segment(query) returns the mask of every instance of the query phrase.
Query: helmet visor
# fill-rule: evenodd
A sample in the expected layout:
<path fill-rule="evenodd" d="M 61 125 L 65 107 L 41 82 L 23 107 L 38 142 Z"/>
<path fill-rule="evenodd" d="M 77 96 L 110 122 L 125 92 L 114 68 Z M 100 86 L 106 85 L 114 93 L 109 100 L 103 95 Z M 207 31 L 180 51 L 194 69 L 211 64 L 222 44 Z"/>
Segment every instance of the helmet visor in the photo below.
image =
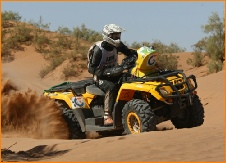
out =
<path fill-rule="evenodd" d="M 115 33 L 112 33 L 108 36 L 114 40 L 120 40 L 121 36 L 121 33 L 119 32 Z"/>

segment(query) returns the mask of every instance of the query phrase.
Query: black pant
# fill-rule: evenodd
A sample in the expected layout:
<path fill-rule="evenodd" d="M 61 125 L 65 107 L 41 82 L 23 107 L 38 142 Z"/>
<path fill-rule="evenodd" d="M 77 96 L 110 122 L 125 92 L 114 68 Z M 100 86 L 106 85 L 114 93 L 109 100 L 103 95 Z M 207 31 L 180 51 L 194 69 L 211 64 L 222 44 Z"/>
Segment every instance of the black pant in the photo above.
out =
<path fill-rule="evenodd" d="M 105 92 L 104 105 L 104 111 L 107 112 L 111 114 L 113 110 L 114 104 L 117 97 L 118 92 L 118 88 L 116 84 L 114 84 L 116 83 L 108 80 L 99 80 L 98 84 L 99 88 Z"/>

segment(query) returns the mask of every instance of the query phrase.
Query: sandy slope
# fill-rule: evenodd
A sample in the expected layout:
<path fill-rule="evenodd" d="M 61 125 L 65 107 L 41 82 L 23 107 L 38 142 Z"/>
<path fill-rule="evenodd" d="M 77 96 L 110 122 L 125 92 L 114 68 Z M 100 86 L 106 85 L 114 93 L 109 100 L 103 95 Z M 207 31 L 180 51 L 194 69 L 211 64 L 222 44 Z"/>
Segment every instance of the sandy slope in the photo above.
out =
<path fill-rule="evenodd" d="M 185 64 L 186 58 L 190 56 L 190 53 L 182 53 L 179 61 L 186 74 L 195 74 L 197 77 L 198 87 L 197 91 L 205 110 L 205 121 L 203 125 L 199 127 L 188 129 L 175 129 L 172 124 L 168 121 L 158 125 L 158 129 L 166 128 L 167 130 L 132 135 L 108 137 L 98 139 L 68 140 L 56 138 L 54 139 L 34 139 L 35 130 L 33 136 L 25 135 L 21 135 L 15 132 L 2 135 L 2 148 L 11 148 L 9 149 L 16 152 L 21 151 L 32 150 L 44 154 L 49 155 L 42 158 L 41 161 L 91 161 L 177 161 L 225 161 L 225 145 L 224 141 L 225 129 L 224 81 L 225 71 L 205 76 L 206 68 L 202 67 L 197 69 L 193 69 Z M 17 87 L 20 92 L 26 91 L 29 88 L 37 92 L 38 96 L 42 94 L 42 90 L 64 81 L 50 78 L 40 79 L 38 74 L 41 68 L 46 64 L 44 59 L 30 47 L 26 47 L 26 52 L 17 52 L 15 61 L 8 63 L 3 63 L 2 68 L 3 78 L 5 81 L 8 77 Z M 7 159 L 11 160 L 23 160 L 25 159 L 16 155 Z M 78 78 L 69 80 L 77 80 L 91 75 L 85 73 Z"/>

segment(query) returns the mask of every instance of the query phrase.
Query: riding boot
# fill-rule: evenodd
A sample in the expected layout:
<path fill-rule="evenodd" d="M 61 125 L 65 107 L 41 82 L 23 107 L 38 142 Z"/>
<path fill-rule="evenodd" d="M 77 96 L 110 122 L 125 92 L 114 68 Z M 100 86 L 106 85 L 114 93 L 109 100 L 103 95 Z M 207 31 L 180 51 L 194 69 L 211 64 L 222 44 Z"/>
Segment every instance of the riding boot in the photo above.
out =
<path fill-rule="evenodd" d="M 110 114 L 107 112 L 105 112 L 104 115 L 104 126 L 112 126 L 113 124 L 113 120 L 111 114 Z"/>

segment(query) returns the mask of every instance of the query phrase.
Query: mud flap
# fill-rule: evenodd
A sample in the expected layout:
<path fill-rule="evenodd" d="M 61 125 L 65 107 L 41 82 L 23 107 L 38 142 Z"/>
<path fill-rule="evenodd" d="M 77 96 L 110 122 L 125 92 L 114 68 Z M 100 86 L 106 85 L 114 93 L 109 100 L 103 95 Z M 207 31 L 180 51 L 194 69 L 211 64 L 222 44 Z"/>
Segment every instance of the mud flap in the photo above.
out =
<path fill-rule="evenodd" d="M 82 132 L 85 132 L 86 131 L 85 122 L 85 117 L 81 109 L 79 108 L 75 109 L 73 109 L 73 113 L 74 113 L 78 121 L 81 128 Z"/>

